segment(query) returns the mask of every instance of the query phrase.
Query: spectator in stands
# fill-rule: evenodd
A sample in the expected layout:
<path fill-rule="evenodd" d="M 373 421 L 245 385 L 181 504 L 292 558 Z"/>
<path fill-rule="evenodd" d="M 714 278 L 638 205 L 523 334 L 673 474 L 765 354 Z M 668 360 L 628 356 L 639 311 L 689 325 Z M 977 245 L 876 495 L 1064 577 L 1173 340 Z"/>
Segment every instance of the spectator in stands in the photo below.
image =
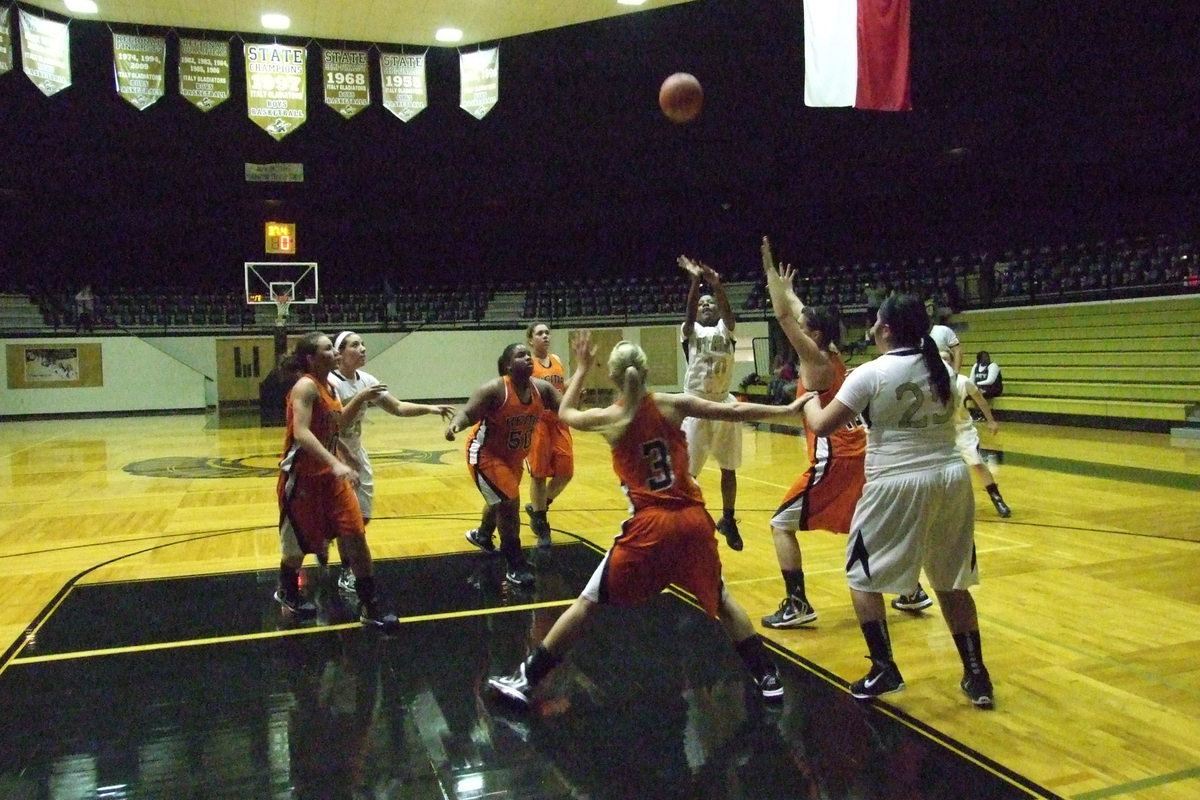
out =
<path fill-rule="evenodd" d="M 75 333 L 85 332 L 91 333 L 94 328 L 95 298 L 91 283 L 85 283 L 75 295 L 76 318 Z"/>
<path fill-rule="evenodd" d="M 999 365 L 992 361 L 988 352 L 980 350 L 977 354 L 977 359 L 972 371 L 971 379 L 986 399 L 1000 396 L 1003 392 L 1003 381 Z"/>
<path fill-rule="evenodd" d="M 882 278 L 876 277 L 874 283 L 866 287 L 864 294 L 864 301 L 866 308 L 865 328 L 869 331 L 874 324 L 880 305 L 889 293 L 887 286 Z"/>
<path fill-rule="evenodd" d="M 735 399 L 729 390 L 733 375 L 735 340 L 733 336 L 736 320 L 720 276 L 716 271 L 681 255 L 676 262 L 691 276 L 685 316 L 680 335 L 687 363 L 684 381 L 684 393 L 718 402 L 733 403 Z M 721 419 L 687 417 L 682 424 L 687 439 L 690 468 L 693 477 L 699 474 L 711 450 L 720 469 L 723 513 L 717 527 L 732 550 L 739 551 L 744 547 L 735 517 L 737 487 L 736 472 L 742 458 L 742 429 L 739 423 Z M 700 294 L 701 281 L 707 281 L 712 294 Z"/>
<path fill-rule="evenodd" d="M 959 313 L 962 309 L 962 296 L 957 283 L 953 278 L 946 280 L 943 286 L 943 294 L 948 310 L 947 315 Z"/>
<path fill-rule="evenodd" d="M 768 402 L 775 404 L 787 404 L 795 395 L 797 383 L 797 371 L 793 356 L 778 353 L 775 357 L 772 369 L 772 376 L 768 386 Z"/>

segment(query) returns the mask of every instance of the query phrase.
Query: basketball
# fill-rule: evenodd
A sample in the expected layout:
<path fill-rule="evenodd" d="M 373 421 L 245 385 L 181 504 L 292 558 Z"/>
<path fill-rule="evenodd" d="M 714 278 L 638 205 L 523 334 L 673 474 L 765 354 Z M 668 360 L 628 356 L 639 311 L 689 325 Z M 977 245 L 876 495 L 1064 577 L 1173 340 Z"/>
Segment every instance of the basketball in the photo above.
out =
<path fill-rule="evenodd" d="M 693 75 L 680 72 L 668 76 L 661 85 L 659 96 L 659 104 L 664 114 L 675 123 L 681 124 L 689 122 L 699 114 L 703 104 L 703 90 L 701 84 Z"/>

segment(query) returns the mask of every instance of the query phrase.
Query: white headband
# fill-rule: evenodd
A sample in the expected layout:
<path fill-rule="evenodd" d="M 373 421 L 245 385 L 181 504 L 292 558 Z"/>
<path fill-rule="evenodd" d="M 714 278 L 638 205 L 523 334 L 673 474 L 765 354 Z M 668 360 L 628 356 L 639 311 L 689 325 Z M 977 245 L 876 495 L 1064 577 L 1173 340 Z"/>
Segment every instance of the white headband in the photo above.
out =
<path fill-rule="evenodd" d="M 351 331 L 344 331 L 339 333 L 334 342 L 334 347 L 335 351 L 340 352 L 342 345 L 347 337 L 355 334 Z"/>

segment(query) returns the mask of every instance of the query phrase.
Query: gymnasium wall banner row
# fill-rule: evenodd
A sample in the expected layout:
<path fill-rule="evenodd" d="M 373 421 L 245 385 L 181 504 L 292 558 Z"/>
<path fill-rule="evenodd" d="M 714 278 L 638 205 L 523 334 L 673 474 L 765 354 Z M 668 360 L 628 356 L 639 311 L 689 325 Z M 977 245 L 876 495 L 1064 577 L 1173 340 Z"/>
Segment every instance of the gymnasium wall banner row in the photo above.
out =
<path fill-rule="evenodd" d="M 371 50 L 376 50 L 382 106 L 406 123 L 427 106 L 425 54 L 383 52 L 374 47 L 361 50 L 326 49 L 316 45 L 320 52 L 324 102 L 348 120 L 372 103 Z M 307 118 L 308 46 L 242 42 L 248 118 L 278 141 L 299 127 Z M 113 31 L 113 68 L 117 93 L 138 110 L 144 110 L 165 95 L 167 83 L 167 37 L 125 34 Z M 176 59 L 179 94 L 205 112 L 231 97 L 231 40 L 177 37 Z M 72 84 L 68 23 L 59 22 L 18 9 L 22 71 L 48 97 Z M 460 53 L 460 108 L 481 120 L 499 100 L 499 47 Z M 0 75 L 12 69 L 14 61 L 9 7 L 0 9 Z"/>
<path fill-rule="evenodd" d="M 6 345 L 7 389 L 54 389 L 103 386 L 102 344 L 96 343 L 68 345 L 52 344 Z"/>

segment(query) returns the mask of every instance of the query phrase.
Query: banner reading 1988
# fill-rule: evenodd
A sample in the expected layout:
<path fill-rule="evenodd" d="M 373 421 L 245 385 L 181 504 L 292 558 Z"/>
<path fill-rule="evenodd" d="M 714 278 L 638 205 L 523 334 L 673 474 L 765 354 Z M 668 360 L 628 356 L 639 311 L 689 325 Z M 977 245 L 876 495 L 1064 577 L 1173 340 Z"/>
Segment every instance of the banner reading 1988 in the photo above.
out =
<path fill-rule="evenodd" d="M 247 43 L 244 48 L 246 71 L 248 116 L 277 141 L 304 123 L 306 119 L 306 48 L 273 44 L 267 45 Z"/>
<path fill-rule="evenodd" d="M 498 100 L 499 88 L 499 47 L 460 54 L 460 107 L 480 120 L 491 110 Z"/>

